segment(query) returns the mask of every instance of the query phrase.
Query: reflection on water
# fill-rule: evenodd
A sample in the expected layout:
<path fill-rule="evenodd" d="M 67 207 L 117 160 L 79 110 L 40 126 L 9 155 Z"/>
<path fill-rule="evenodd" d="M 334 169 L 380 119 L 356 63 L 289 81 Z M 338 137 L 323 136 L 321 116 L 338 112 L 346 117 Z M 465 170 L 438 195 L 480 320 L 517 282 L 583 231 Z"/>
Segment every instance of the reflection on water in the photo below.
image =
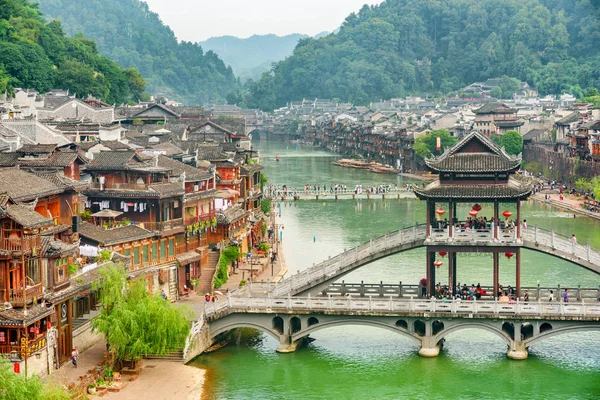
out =
<path fill-rule="evenodd" d="M 499 337 L 482 330 L 467 329 L 448 335 L 441 355 L 433 360 L 416 356 L 418 347 L 414 342 L 386 330 L 357 326 L 346 326 L 321 330 L 310 336 L 316 340 L 294 354 L 275 354 L 276 342 L 270 337 L 245 330 L 236 333 L 233 343 L 217 352 L 199 357 L 194 364 L 211 370 L 210 397 L 221 399 L 369 399 L 461 398 L 498 399 L 512 398 L 545 399 L 553 398 L 596 399 L 600 394 L 600 332 L 560 335 L 535 344 L 528 360 L 517 362 L 506 359 L 506 345 Z M 341 201 L 302 201 L 281 206 L 285 255 L 291 273 L 311 265 L 379 235 L 425 220 L 424 202 L 405 200 Z M 380 175 L 361 170 L 351 170 L 331 165 L 332 155 L 316 149 L 263 141 L 254 144 L 261 152 L 270 183 L 301 187 L 306 184 L 376 185 L 385 183 L 400 184 L 407 182 L 394 175 Z M 597 275 L 562 260 L 532 251 L 522 251 L 522 282 L 524 286 L 542 285 L 600 286 L 600 280 Z M 416 284 L 424 275 L 425 249 L 416 249 L 374 262 L 344 277 L 345 282 L 378 282 Z M 600 232 L 597 221 L 562 212 L 539 203 L 525 202 L 522 208 L 530 229 L 535 225 L 567 235 L 575 233 L 579 241 L 600 248 Z M 462 283 L 492 285 L 492 257 L 458 257 L 457 279 Z M 515 261 L 502 257 L 500 264 L 500 282 L 514 285 Z M 448 279 L 447 265 L 438 270 L 438 281 Z M 467 204 L 457 212 L 469 211 Z M 278 153 L 281 161 L 274 161 Z"/>

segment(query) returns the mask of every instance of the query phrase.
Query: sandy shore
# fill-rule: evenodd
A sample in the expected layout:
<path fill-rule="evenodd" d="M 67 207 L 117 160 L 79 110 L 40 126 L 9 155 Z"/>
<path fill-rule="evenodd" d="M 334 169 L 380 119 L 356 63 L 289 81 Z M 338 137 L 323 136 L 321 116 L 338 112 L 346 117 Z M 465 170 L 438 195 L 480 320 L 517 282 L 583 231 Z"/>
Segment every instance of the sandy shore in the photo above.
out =
<path fill-rule="evenodd" d="M 136 381 L 130 382 L 126 388 L 120 392 L 116 393 L 110 393 L 103 397 L 110 399 L 133 400 L 141 399 L 164 400 L 198 400 L 202 399 L 206 371 L 202 369 L 190 366 L 183 365 L 182 363 L 159 360 L 144 360 L 141 373 Z"/>

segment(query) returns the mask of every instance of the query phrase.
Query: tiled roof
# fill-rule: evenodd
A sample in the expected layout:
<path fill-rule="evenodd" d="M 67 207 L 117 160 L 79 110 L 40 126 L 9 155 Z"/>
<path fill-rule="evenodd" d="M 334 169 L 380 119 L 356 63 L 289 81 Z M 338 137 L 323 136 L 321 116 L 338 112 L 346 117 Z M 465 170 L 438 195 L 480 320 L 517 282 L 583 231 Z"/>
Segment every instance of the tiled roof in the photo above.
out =
<path fill-rule="evenodd" d="M 468 135 L 452 147 L 448 149 L 440 157 L 429 158 L 425 160 L 426 164 L 432 169 L 441 172 L 503 172 L 518 169 L 521 163 L 521 157 L 510 156 L 502 149 L 489 139 L 476 131 L 474 131 Z M 474 152 L 470 150 L 462 152 L 462 150 L 475 144 L 476 148 L 486 149 L 488 151 L 480 151 Z"/>
<path fill-rule="evenodd" d="M 78 153 L 74 152 L 70 152 L 56 151 L 50 157 L 44 158 L 22 158 L 17 161 L 17 164 L 26 167 L 66 167 L 70 165 L 74 162 L 79 159 L 82 164 L 87 161 L 81 158 Z"/>
<path fill-rule="evenodd" d="M 87 165 L 86 168 L 88 170 L 118 170 L 125 169 L 130 160 L 134 159 L 137 154 L 133 151 L 102 151 L 97 155 L 96 155 L 92 162 Z M 141 161 L 136 161 L 139 163 Z"/>
<path fill-rule="evenodd" d="M 264 170 L 264 166 L 263 165 L 254 163 L 256 164 L 243 164 L 240 168 L 241 173 L 244 174 L 251 174 L 255 172 Z"/>
<path fill-rule="evenodd" d="M 87 222 L 82 222 L 79 227 L 80 236 L 104 246 L 113 245 L 130 241 L 139 240 L 152 237 L 153 233 L 135 225 L 128 225 L 111 229 L 104 229 L 102 228 Z"/>
<path fill-rule="evenodd" d="M 467 200 L 490 199 L 517 199 L 515 198 L 526 199 L 531 193 L 534 187 L 530 184 L 522 183 L 510 178 L 508 184 L 470 184 L 466 185 L 448 184 L 441 184 L 440 181 L 436 181 L 423 188 L 414 187 L 414 193 L 421 199 L 433 198 L 444 199 L 463 199 Z"/>
<path fill-rule="evenodd" d="M 68 244 L 51 236 L 42 236 L 42 253 L 44 257 L 51 257 L 56 258 L 74 254 L 77 250 L 79 246 L 79 241 L 72 244 Z"/>
<path fill-rule="evenodd" d="M 197 180 L 209 179 L 213 175 L 206 171 L 202 170 L 172 159 L 168 157 L 163 155 L 159 155 L 158 160 L 158 165 L 172 170 L 172 176 L 181 176 L 185 171 L 186 177 L 186 182 L 199 181 Z"/>
<path fill-rule="evenodd" d="M 52 153 L 57 146 L 56 144 L 24 144 L 22 147 L 17 150 L 17 153 Z"/>
<path fill-rule="evenodd" d="M 110 141 L 106 140 L 105 141 L 101 141 L 101 144 L 110 149 L 114 151 L 117 150 L 130 150 L 131 148 L 124 143 L 120 142 L 121 141 L 114 140 Z"/>
<path fill-rule="evenodd" d="M 15 167 L 16 168 L 4 168 L 0 169 L 0 192 L 6 192 L 16 201 L 23 201 L 32 200 L 36 198 L 61 193 L 64 189 L 56 185 L 49 181 Z"/>
<path fill-rule="evenodd" d="M 164 142 L 150 147 L 155 150 L 164 151 L 166 156 L 169 157 L 176 155 L 180 155 L 183 154 L 183 150 L 172 143 L 170 142 Z"/>
<path fill-rule="evenodd" d="M 6 310 L 2 307 L 0 307 L 0 326 L 19 326 L 24 327 L 30 324 L 54 313 L 55 311 L 53 307 L 43 307 L 39 304 L 35 304 L 31 306 L 28 306 L 26 310 L 23 308 L 14 308 Z"/>
<path fill-rule="evenodd" d="M 518 109 L 511 108 L 506 105 L 502 103 L 495 102 L 491 102 L 484 105 L 478 109 L 472 111 L 476 114 L 509 114 L 516 113 Z"/>
<path fill-rule="evenodd" d="M 8 152 L 10 153 L 0 153 L 0 167 L 11 167 L 17 165 L 19 156 L 19 154 L 12 152 Z"/>
<path fill-rule="evenodd" d="M 241 206 L 237 205 L 228 209 L 223 212 L 217 212 L 216 216 L 218 224 L 226 225 L 236 221 L 246 216 L 250 212 L 244 210 Z"/>
<path fill-rule="evenodd" d="M 198 145 L 198 160 L 215 161 L 225 161 L 230 158 L 227 154 L 223 152 L 220 146 L 216 145 Z"/>
<path fill-rule="evenodd" d="M 53 224 L 52 219 L 47 218 L 43 216 L 29 207 L 22 205 L 15 204 L 7 207 L 6 213 L 9 218 L 21 225 L 25 228 L 36 228 Z"/>
<path fill-rule="evenodd" d="M 181 183 L 175 182 L 177 183 L 163 183 L 153 184 L 149 186 L 150 189 L 158 193 L 162 196 L 175 195 L 180 194 L 184 194 L 184 189 Z"/>
<path fill-rule="evenodd" d="M 60 173 L 47 173 L 49 174 L 42 173 L 38 173 L 34 172 L 34 176 L 35 175 L 50 182 L 54 184 L 58 187 L 66 188 L 81 189 L 88 187 L 89 183 L 85 181 L 80 181 L 74 180 L 64 176 Z"/>
<path fill-rule="evenodd" d="M 524 121 L 512 120 L 514 121 L 494 121 L 494 125 L 498 126 L 499 127 L 518 127 L 524 125 Z"/>
<path fill-rule="evenodd" d="M 579 121 L 580 114 L 578 113 L 580 112 L 574 112 L 561 119 L 556 122 L 557 125 L 566 125 L 575 122 Z"/>

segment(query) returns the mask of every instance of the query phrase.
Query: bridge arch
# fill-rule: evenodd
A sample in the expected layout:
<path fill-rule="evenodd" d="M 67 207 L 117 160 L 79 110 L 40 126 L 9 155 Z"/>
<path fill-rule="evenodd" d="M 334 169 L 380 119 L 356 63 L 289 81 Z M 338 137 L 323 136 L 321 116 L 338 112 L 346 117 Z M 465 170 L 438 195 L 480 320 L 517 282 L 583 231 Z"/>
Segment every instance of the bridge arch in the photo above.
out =
<path fill-rule="evenodd" d="M 490 325 L 483 323 L 474 323 L 476 322 L 463 323 L 461 320 L 461 323 L 450 326 L 446 328 L 436 335 L 434 335 L 434 342 L 438 343 L 448 335 L 455 332 L 465 329 L 478 329 L 485 330 L 501 338 L 508 345 L 510 345 L 512 341 L 510 337 L 505 334 L 502 330 L 494 327 Z"/>
<path fill-rule="evenodd" d="M 324 321 L 310 326 L 292 336 L 292 340 L 295 341 L 303 338 L 311 334 L 323 329 L 337 327 L 347 325 L 357 325 L 366 326 L 385 329 L 394 332 L 419 344 L 421 344 L 421 340 L 406 331 L 392 325 L 378 321 L 365 319 L 338 319 L 340 320 Z"/>
<path fill-rule="evenodd" d="M 554 327 L 554 328 L 524 341 L 526 346 L 530 346 L 542 340 L 555 336 L 563 334 L 571 333 L 580 332 L 600 331 L 600 325 L 576 325 L 574 326 Z"/>
<path fill-rule="evenodd" d="M 210 330 L 210 339 L 214 339 L 218 335 L 236 328 L 250 328 L 255 329 L 268 334 L 272 337 L 278 341 L 280 340 L 280 336 L 275 332 L 271 329 L 262 325 L 248 322 L 235 322 L 237 323 L 232 323 L 221 327 L 214 331 Z"/>

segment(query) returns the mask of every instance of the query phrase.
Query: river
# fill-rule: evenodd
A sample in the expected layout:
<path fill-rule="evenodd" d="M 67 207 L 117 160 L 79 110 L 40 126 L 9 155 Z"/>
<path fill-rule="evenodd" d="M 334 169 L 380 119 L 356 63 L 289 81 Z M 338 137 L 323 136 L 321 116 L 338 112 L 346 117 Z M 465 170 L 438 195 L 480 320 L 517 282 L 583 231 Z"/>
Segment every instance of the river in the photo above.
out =
<path fill-rule="evenodd" d="M 529 358 L 523 362 L 506 359 L 506 345 L 496 336 L 482 330 L 463 330 L 449 335 L 439 357 L 432 359 L 420 358 L 413 343 L 389 331 L 366 327 L 344 326 L 319 331 L 310 336 L 316 340 L 292 354 L 276 354 L 277 343 L 272 338 L 243 331 L 236 342 L 214 353 L 200 356 L 193 364 L 209 371 L 205 397 L 213 399 L 362 399 L 463 398 L 496 399 L 512 398 L 545 399 L 551 398 L 594 399 L 600 397 L 600 332 L 567 334 L 548 339 L 531 348 Z M 397 200 L 346 200 L 304 201 L 282 205 L 283 245 L 290 274 L 378 235 L 426 220 L 424 201 Z M 256 141 L 253 146 L 260 151 L 270 183 L 290 186 L 343 184 L 349 187 L 356 185 L 401 184 L 411 182 L 393 175 L 382 175 L 362 170 L 346 169 L 331 165 L 334 155 L 318 149 L 280 142 Z M 598 276 L 572 264 L 544 254 L 522 250 L 522 286 L 538 285 L 598 287 L 600 283 Z M 535 225 L 567 235 L 575 234 L 579 242 L 600 248 L 600 222 L 560 211 L 546 205 L 530 201 L 523 204 L 522 211 L 530 230 Z M 416 284 L 425 274 L 425 250 L 417 249 L 374 262 L 346 276 L 345 282 L 377 282 Z M 492 285 L 492 257 L 459 256 L 457 262 L 457 278 L 460 283 Z M 502 257 L 500 264 L 500 283 L 514 285 L 515 260 Z M 447 263 L 439 269 L 437 281 L 447 280 Z M 467 205 L 457 212 L 467 214 Z"/>

